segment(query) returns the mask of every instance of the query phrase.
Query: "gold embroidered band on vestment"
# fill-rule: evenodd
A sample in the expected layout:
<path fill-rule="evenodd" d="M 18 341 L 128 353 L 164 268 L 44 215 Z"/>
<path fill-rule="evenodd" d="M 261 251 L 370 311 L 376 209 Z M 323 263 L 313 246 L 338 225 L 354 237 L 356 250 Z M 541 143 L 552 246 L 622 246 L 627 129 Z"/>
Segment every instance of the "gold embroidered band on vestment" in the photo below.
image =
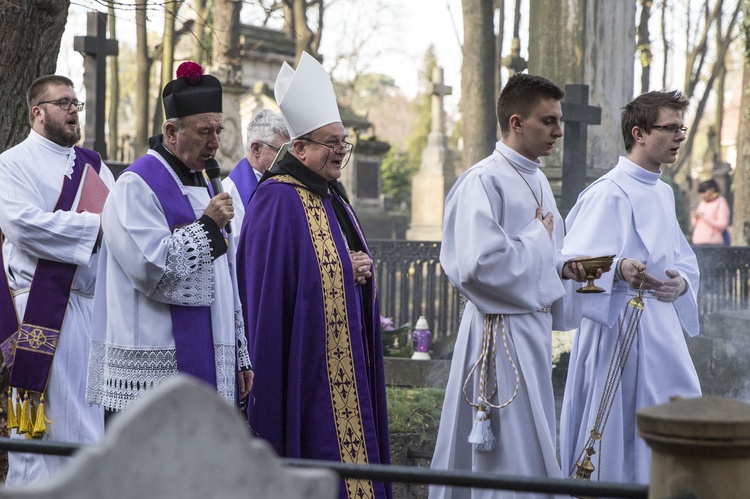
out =
<path fill-rule="evenodd" d="M 283 175 L 274 177 L 276 181 L 295 185 L 305 212 L 311 239 L 317 258 L 321 281 L 326 335 L 326 361 L 333 414 L 337 435 L 339 451 L 342 463 L 363 464 L 369 463 L 358 394 L 346 303 L 346 295 L 343 266 L 333 239 L 331 227 L 321 198 L 298 183 L 292 176 Z M 347 495 L 351 499 L 362 499 L 375 498 L 372 482 L 368 480 L 345 479 Z"/>

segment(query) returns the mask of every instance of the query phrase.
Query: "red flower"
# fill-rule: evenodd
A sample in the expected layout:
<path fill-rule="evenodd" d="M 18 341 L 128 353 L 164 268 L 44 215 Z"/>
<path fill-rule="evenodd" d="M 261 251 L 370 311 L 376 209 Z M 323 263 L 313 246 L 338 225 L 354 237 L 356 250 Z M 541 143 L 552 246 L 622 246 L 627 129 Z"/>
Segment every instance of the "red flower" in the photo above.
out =
<path fill-rule="evenodd" d="M 193 85 L 197 85 L 200 81 L 201 77 L 204 73 L 202 66 L 194 62 L 186 61 L 181 64 L 178 68 L 176 74 L 178 78 L 183 78 L 189 83 Z"/>

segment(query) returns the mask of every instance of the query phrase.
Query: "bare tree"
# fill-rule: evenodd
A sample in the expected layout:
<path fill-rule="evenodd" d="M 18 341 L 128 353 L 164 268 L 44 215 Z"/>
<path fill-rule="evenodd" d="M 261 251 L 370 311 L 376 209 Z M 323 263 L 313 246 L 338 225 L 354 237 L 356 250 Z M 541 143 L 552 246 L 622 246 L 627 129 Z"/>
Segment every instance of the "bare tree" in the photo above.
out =
<path fill-rule="evenodd" d="M 147 0 L 136 0 L 136 67 L 139 77 L 136 84 L 134 113 L 135 117 L 135 131 L 133 139 L 134 156 L 139 157 L 145 153 L 148 147 L 149 127 L 149 113 L 150 75 L 153 59 L 149 54 L 149 49 L 147 41 Z"/>
<path fill-rule="evenodd" d="M 502 88 L 502 75 L 501 71 L 503 66 L 502 61 L 503 48 L 504 26 L 505 21 L 504 8 L 504 0 L 494 0 L 494 9 L 498 14 L 498 32 L 495 38 L 496 61 L 495 66 L 495 95 L 499 95 L 500 91 Z"/>
<path fill-rule="evenodd" d="M 496 65 L 493 19 L 493 0 L 462 0 L 462 6 L 464 26 L 464 36 L 461 93 L 461 108 L 464 144 L 462 156 L 462 167 L 466 169 L 488 155 L 492 150 L 496 137 L 496 121 L 494 109 L 495 85 L 495 72 L 485 70 Z"/>
<path fill-rule="evenodd" d="M 30 127 L 25 97 L 27 89 L 34 80 L 42 75 L 54 73 L 63 33 L 67 19 L 70 0 L 27 0 L 23 2 L 0 0 L 0 72 L 3 76 L 3 84 L 0 89 L 0 150 L 4 150 L 22 141 L 28 133 Z"/>
<path fill-rule="evenodd" d="M 649 23 L 651 15 L 652 0 L 640 0 L 641 11 L 639 22 L 637 29 L 637 44 L 636 49 L 639 53 L 639 58 L 642 70 L 641 75 L 641 93 L 648 92 L 650 85 L 650 70 L 652 59 L 652 55 L 649 28 Z"/>
<path fill-rule="evenodd" d="M 737 164 L 735 168 L 734 183 L 734 201 L 733 206 L 734 226 L 742 229 L 741 234 L 735 234 L 735 239 L 743 241 L 745 245 L 750 245 L 750 2 L 743 1 L 743 20 L 741 25 L 743 56 L 742 95 L 741 99 L 739 127 L 737 141 Z"/>
<path fill-rule="evenodd" d="M 211 4 L 208 0 L 194 0 L 193 4 L 193 8 L 196 14 L 196 19 L 194 27 L 194 34 L 195 38 L 193 60 L 203 65 L 209 64 L 211 60 L 209 51 L 211 46 L 207 34 L 208 30 L 207 28 L 210 22 Z"/>
<path fill-rule="evenodd" d="M 118 57 L 112 57 L 107 60 L 109 67 L 109 84 L 107 90 L 109 113 L 107 118 L 108 128 L 108 158 L 115 160 L 118 156 L 118 114 L 120 98 L 119 79 L 119 68 Z M 116 40 L 116 19 L 114 6 L 114 2 L 109 1 L 108 9 L 109 35 L 109 39 Z"/>
<path fill-rule="evenodd" d="M 667 36 L 666 23 L 667 17 L 666 13 L 668 9 L 668 0 L 662 0 L 661 19 L 661 32 L 663 52 L 662 82 L 662 87 L 664 90 L 667 86 L 667 79 L 669 64 L 670 45 Z"/>
<path fill-rule="evenodd" d="M 686 71 L 685 93 L 689 97 L 693 97 L 698 84 L 705 79 L 702 94 L 695 109 L 693 122 L 688 132 L 688 136 L 681 148 L 680 158 L 674 165 L 665 168 L 665 174 L 672 176 L 676 175 L 690 160 L 697 132 L 707 104 L 712 93 L 715 82 L 720 77 L 728 49 L 735 37 L 734 30 L 743 6 L 743 2 L 737 2 L 726 29 L 722 31 L 722 24 L 717 21 L 721 16 L 721 8 L 722 0 L 718 0 L 709 13 L 699 42 L 689 54 L 688 62 L 693 66 L 687 66 Z M 716 48 L 715 57 L 706 78 L 703 73 L 703 65 L 707 63 L 707 41 L 712 25 L 720 32 L 716 35 L 721 41 Z"/>

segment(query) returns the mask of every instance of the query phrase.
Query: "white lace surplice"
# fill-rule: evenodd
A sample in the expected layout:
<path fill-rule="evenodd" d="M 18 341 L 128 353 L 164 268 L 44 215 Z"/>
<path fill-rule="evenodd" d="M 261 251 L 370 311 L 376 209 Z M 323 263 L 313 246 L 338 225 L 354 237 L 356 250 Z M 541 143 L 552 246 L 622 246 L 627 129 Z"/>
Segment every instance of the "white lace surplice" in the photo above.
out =
<path fill-rule="evenodd" d="M 127 171 L 119 179 L 105 206 L 103 220 L 105 236 L 94 314 L 94 328 L 87 394 L 87 400 L 113 410 L 121 410 L 145 390 L 177 373 L 170 304 L 211 306 L 218 393 L 231 405 L 235 400 L 238 337 L 245 338 L 241 322 L 236 321 L 235 302 L 227 255 L 223 255 L 211 263 L 209 244 L 201 225 L 197 222 L 170 232 L 158 199 L 139 175 Z M 196 218 L 201 217 L 211 198 L 204 187 L 182 186 L 194 209 Z"/>

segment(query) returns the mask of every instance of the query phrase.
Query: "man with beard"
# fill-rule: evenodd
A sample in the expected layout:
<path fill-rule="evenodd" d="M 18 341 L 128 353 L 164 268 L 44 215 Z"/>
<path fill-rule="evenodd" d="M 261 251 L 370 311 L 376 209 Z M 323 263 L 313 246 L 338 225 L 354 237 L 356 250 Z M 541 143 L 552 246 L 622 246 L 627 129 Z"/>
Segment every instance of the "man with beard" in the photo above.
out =
<path fill-rule="evenodd" d="M 167 119 L 162 128 L 163 134 L 150 138 L 150 150 L 121 174 L 106 204 L 103 214 L 104 242 L 94 310 L 94 327 L 89 368 L 87 400 L 103 406 L 108 414 L 123 410 L 147 390 L 178 374 L 190 375 L 211 385 L 228 405 L 237 405 L 250 389 L 252 378 L 242 315 L 235 283 L 233 245 L 226 242 L 223 230 L 234 214 L 229 193 L 215 193 L 208 187 L 203 171 L 218 151 L 223 125 L 221 83 L 196 63 L 186 62 L 179 66 L 176 78 L 163 87 L 162 98 Z"/>
<path fill-rule="evenodd" d="M 258 378 L 248 409 L 250 425 L 257 435 L 269 441 L 279 455 L 292 458 L 319 459 L 355 464 L 389 464 L 390 457 L 381 336 L 377 295 L 371 272 L 372 262 L 365 237 L 352 207 L 336 183 L 351 152 L 329 76 L 316 59 L 304 52 L 295 71 L 284 62 L 275 84 L 275 97 L 292 138 L 288 152 L 267 172 L 249 202 L 247 211 L 264 215 L 246 217 L 238 250 L 238 274 L 248 329 L 249 347 Z M 341 480 L 339 498 L 392 498 L 391 485 L 371 480 L 349 479 Z"/>
<path fill-rule="evenodd" d="M 77 100 L 72 81 L 63 76 L 49 75 L 36 79 L 28 89 L 27 98 L 31 131 L 24 141 L 0 155 L 0 228 L 4 237 L 1 254 L 6 285 L 0 285 L 0 347 L 10 371 L 10 385 L 13 389 L 8 415 L 11 436 L 16 438 L 33 437 L 53 441 L 96 443 L 103 433 L 102 409 L 85 403 L 85 364 L 88 359 L 94 291 L 101 236 L 100 210 L 107 192 L 114 184 L 113 176 L 96 152 L 74 146 L 80 139 L 79 113 L 85 105 Z M 16 484 L 45 478 L 60 468 L 68 458 L 41 454 L 10 453 L 6 484 Z"/>

